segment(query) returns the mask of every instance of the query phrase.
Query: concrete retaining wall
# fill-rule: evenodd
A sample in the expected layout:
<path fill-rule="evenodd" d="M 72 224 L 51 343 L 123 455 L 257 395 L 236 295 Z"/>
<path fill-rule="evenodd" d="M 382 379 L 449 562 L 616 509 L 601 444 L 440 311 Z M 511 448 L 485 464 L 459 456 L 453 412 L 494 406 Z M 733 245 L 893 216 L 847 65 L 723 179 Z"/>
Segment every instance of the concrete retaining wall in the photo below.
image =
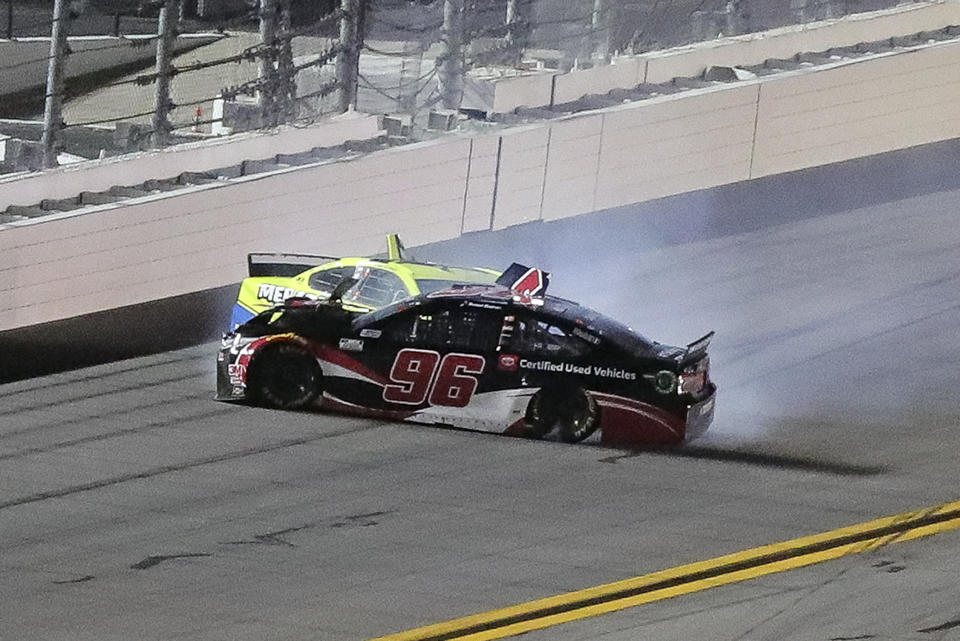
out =
<path fill-rule="evenodd" d="M 647 105 L 638 104 L 612 110 L 605 114 L 597 172 L 598 179 L 593 209 L 603 209 L 750 178 L 749 169 L 757 101 L 758 85 L 750 84 L 717 91 L 695 92 L 681 100 L 658 99 Z"/>
<path fill-rule="evenodd" d="M 644 57 L 615 57 L 611 64 L 599 66 L 590 69 L 574 71 L 557 75 L 554 79 L 553 92 L 543 104 L 530 106 L 558 105 L 574 101 L 588 94 L 603 94 L 613 89 L 633 87 L 645 82 L 647 62 Z"/>
<path fill-rule="evenodd" d="M 928 47 L 906 55 L 885 56 L 862 64 L 843 65 L 817 73 L 772 79 L 761 86 L 752 178 L 875 154 L 907 146 L 960 137 L 960 112 L 956 109 L 960 95 L 960 46 L 954 45 Z"/>
<path fill-rule="evenodd" d="M 710 65 L 728 66 L 760 64 L 771 58 L 788 58 L 799 52 L 818 52 L 834 47 L 850 46 L 863 42 L 871 42 L 960 24 L 960 3 L 955 0 L 945 0 L 940 2 L 908 4 L 885 10 L 850 15 L 840 18 L 802 25 L 786 27 L 758 33 L 719 39 L 714 41 L 643 55 L 647 62 L 645 81 L 652 83 L 666 82 L 673 78 L 699 75 Z"/>
<path fill-rule="evenodd" d="M 233 165 L 249 159 L 267 159 L 279 153 L 295 154 L 317 147 L 336 146 L 348 140 L 360 140 L 374 138 L 379 132 L 377 118 L 366 114 L 350 113 L 324 120 L 315 126 L 282 128 L 268 134 L 258 132 L 239 134 L 221 139 L 179 145 L 164 149 L 72 164 L 52 170 L 26 175 L 19 174 L 0 179 L 0 211 L 12 204 L 35 204 L 46 198 L 55 199 L 73 197 L 83 191 L 103 191 L 114 185 L 133 185 L 151 179 L 174 177 L 185 171 L 200 171 Z"/>
<path fill-rule="evenodd" d="M 244 275 L 246 252 L 274 249 L 335 254 L 366 254 L 380 252 L 384 234 L 401 229 L 407 243 L 418 244 L 454 237 L 460 234 L 470 143 L 467 139 L 449 139 L 432 144 L 400 147 L 349 161 L 292 169 L 234 180 L 228 185 L 213 184 L 139 199 L 136 204 L 98 207 L 86 213 L 0 231 L 0 329 L 10 329 L 212 288 L 239 281 Z"/>
<path fill-rule="evenodd" d="M 960 42 L 952 41 L 836 65 L 830 69 L 797 72 L 688 92 L 471 138 L 454 136 L 379 152 L 352 160 L 306 166 L 99 207 L 56 219 L 14 223 L 0 230 L 0 331 L 220 286 L 242 279 L 246 252 L 263 249 L 359 254 L 379 251 L 385 232 L 399 232 L 410 246 L 458 236 L 465 231 L 500 228 L 533 220 L 558 218 L 872 154 L 960 137 L 960 119 L 949 108 L 960 100 Z"/>
<path fill-rule="evenodd" d="M 616 58 L 613 64 L 561 74 L 547 73 L 484 81 L 488 86 L 482 91 L 486 96 L 487 110 L 493 113 L 508 113 L 519 107 L 538 107 L 563 104 L 590 94 L 602 94 L 616 88 L 629 88 L 642 83 L 662 83 L 678 77 L 691 77 L 701 75 L 708 66 L 761 65 L 766 59 L 791 57 L 800 52 L 814 52 L 866 42 L 871 42 L 960 24 L 960 3 L 956 0 L 935 0 L 931 2 L 908 4 L 885 10 L 853 14 L 839 18 L 710 41 L 631 57 Z"/>

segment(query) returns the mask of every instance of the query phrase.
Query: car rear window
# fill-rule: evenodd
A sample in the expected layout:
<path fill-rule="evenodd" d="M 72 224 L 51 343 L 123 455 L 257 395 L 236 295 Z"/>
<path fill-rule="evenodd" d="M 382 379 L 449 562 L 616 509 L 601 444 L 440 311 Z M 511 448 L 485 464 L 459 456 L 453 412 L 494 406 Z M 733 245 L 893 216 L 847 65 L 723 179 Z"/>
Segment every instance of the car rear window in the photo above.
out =
<path fill-rule="evenodd" d="M 442 279 L 415 279 L 421 294 L 428 294 L 437 291 L 450 288 L 455 284 L 461 283 L 463 281 L 458 281 Z"/>
<path fill-rule="evenodd" d="M 353 275 L 354 267 L 349 267 L 340 267 L 318 271 L 311 275 L 308 282 L 310 288 L 330 294 L 338 284 L 344 279 Z"/>
<path fill-rule="evenodd" d="M 403 282 L 399 277 L 385 270 L 372 268 L 366 268 L 361 272 L 359 282 L 344 295 L 343 301 L 352 301 L 375 308 L 380 308 L 405 298 L 410 295 Z"/>

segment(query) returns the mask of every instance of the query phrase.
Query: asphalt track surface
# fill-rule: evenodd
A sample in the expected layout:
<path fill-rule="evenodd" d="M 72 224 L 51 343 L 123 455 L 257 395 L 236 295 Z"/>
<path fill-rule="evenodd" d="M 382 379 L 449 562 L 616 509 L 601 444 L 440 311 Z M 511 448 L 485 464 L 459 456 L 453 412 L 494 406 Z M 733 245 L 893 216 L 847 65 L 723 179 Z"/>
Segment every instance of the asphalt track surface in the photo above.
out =
<path fill-rule="evenodd" d="M 733 193 L 747 216 L 751 194 L 735 191 L 670 199 L 631 209 L 475 236 L 422 250 L 424 257 L 531 261 L 553 270 L 555 293 L 582 299 L 664 342 L 684 343 L 713 328 L 712 371 L 720 387 L 716 422 L 708 436 L 682 451 L 636 452 L 521 440 L 458 431 L 315 414 L 283 413 L 213 402 L 213 344 L 0 386 L 0 640 L 307 639 L 358 641 L 687 564 L 960 498 L 960 392 L 960 227 L 956 223 L 959 186 L 900 188 L 850 204 L 851 179 L 832 182 L 821 174 L 794 177 L 817 205 L 785 202 L 745 225 L 723 224 Z M 948 531 L 922 540 L 892 543 L 864 553 L 530 632 L 533 640 L 722 639 L 959 639 L 960 629 L 960 533 Z"/>

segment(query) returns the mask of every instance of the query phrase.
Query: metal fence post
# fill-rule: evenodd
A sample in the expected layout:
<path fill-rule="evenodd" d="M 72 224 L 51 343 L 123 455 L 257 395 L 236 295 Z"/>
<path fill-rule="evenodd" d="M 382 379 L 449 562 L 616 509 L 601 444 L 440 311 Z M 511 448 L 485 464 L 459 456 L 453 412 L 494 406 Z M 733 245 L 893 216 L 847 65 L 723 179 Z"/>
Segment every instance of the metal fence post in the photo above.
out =
<path fill-rule="evenodd" d="M 360 48 L 358 27 L 360 0 L 341 0 L 341 10 L 339 48 L 336 60 L 336 77 L 338 88 L 338 111 L 344 112 L 356 107 L 357 95 L 357 86 L 359 70 L 359 54 Z"/>
<path fill-rule="evenodd" d="M 169 119 L 169 113 L 171 108 L 170 87 L 171 59 L 173 40 L 175 33 L 175 23 L 170 14 L 174 9 L 174 0 L 165 0 L 159 14 L 157 47 L 156 52 L 156 80 L 155 109 L 153 117 L 152 144 L 156 147 L 163 147 L 168 143 L 171 126 Z"/>
<path fill-rule="evenodd" d="M 524 13 L 524 0 L 507 0 L 506 9 L 506 27 L 505 44 L 512 63 L 519 63 L 522 59 L 523 51 L 527 45 L 528 29 L 527 19 Z"/>
<path fill-rule="evenodd" d="M 594 53 L 598 54 L 606 62 L 610 62 L 610 49 L 609 26 L 608 15 L 609 11 L 605 0 L 594 0 L 594 5 L 591 20 L 591 26 L 593 33 L 593 39 L 595 44 Z"/>
<path fill-rule="evenodd" d="M 463 13 L 464 7 L 463 0 L 445 0 L 442 32 L 439 76 L 440 92 L 444 109 L 459 110 L 463 95 L 464 72 L 463 53 Z"/>
<path fill-rule="evenodd" d="M 43 168 L 50 168 L 58 166 L 57 155 L 62 127 L 62 102 L 64 86 L 63 77 L 67 38 L 69 27 L 70 14 L 66 0 L 55 0 L 52 22 L 51 42 L 46 89 L 43 130 L 41 141 Z"/>
<path fill-rule="evenodd" d="M 293 120 L 295 116 L 296 96 L 296 71 L 294 67 L 292 48 L 291 0 L 280 0 L 279 11 L 280 16 L 278 36 L 279 46 L 277 70 L 279 78 L 278 95 L 278 108 L 283 122 L 288 122 Z"/>
<path fill-rule="evenodd" d="M 260 0 L 260 30 L 262 49 L 260 63 L 260 79 L 261 83 L 258 100 L 261 114 L 261 126 L 272 126 L 276 124 L 277 118 L 277 106 L 279 89 L 277 79 L 277 70 L 275 64 L 278 57 L 277 28 L 277 0 Z"/>

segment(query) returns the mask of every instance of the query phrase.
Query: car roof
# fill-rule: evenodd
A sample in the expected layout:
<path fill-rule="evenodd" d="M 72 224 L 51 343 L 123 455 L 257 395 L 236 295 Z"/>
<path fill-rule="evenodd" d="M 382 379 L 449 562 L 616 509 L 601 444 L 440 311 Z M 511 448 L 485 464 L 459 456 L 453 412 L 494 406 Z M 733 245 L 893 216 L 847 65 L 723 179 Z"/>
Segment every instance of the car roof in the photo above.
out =
<path fill-rule="evenodd" d="M 462 280 L 471 280 L 481 277 L 488 278 L 491 285 L 499 275 L 499 272 L 490 269 L 449 266 L 432 263 L 423 263 L 403 261 L 385 261 L 384 264 L 390 267 L 407 270 L 414 279 L 429 279 L 457 281 Z"/>
<path fill-rule="evenodd" d="M 529 311 L 561 319 L 595 333 L 625 347 L 631 347 L 631 343 L 639 343 L 639 347 L 647 348 L 652 345 L 651 341 L 617 320 L 570 300 L 549 295 L 526 302 L 504 285 L 459 285 L 451 288 L 415 296 L 360 316 L 353 322 L 356 328 L 363 328 L 409 309 L 440 300 L 454 302 L 469 302 L 500 307 L 506 311 Z"/>
<path fill-rule="evenodd" d="M 311 275 L 316 272 L 323 271 L 343 266 L 350 267 L 359 266 L 381 268 L 399 274 L 403 274 L 415 279 L 425 279 L 459 281 L 475 281 L 480 278 L 491 283 L 499 276 L 499 272 L 486 268 L 449 266 L 433 263 L 427 263 L 399 260 L 393 260 L 357 257 L 348 257 L 316 266 L 304 271 L 299 275 Z"/>

